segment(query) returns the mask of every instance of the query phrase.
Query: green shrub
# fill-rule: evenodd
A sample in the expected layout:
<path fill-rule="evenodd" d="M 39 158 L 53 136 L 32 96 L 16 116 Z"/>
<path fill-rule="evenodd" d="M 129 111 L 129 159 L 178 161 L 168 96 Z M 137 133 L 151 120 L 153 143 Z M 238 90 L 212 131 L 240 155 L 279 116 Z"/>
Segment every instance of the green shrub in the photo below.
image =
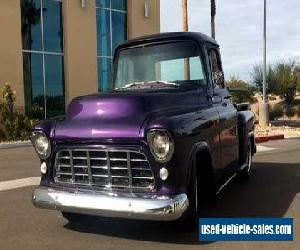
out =
<path fill-rule="evenodd" d="M 283 117 L 284 113 L 284 110 L 282 106 L 278 104 L 275 105 L 275 106 L 271 108 L 269 114 L 270 120 L 275 120 L 279 118 Z"/>
<path fill-rule="evenodd" d="M 291 106 L 286 106 L 285 112 L 286 116 L 290 119 L 296 115 L 296 111 L 295 107 Z"/>
<path fill-rule="evenodd" d="M 0 122 L 0 142 L 5 140 L 6 136 L 7 138 L 4 127 Z"/>
<path fill-rule="evenodd" d="M 3 88 L 1 92 L 0 99 L 0 141 L 9 140 L 7 141 L 19 140 L 23 140 L 28 139 L 29 135 L 31 129 L 37 121 L 37 120 L 30 119 L 22 114 L 16 111 L 15 108 L 16 93 L 12 89 L 10 85 L 6 83 Z"/>
<path fill-rule="evenodd" d="M 246 102 L 250 103 L 254 103 L 257 101 L 255 97 L 254 96 L 254 90 L 252 86 L 246 82 L 237 78 L 238 77 L 231 77 L 231 79 L 225 83 L 231 93 L 233 102 L 238 103 L 244 103 Z"/>

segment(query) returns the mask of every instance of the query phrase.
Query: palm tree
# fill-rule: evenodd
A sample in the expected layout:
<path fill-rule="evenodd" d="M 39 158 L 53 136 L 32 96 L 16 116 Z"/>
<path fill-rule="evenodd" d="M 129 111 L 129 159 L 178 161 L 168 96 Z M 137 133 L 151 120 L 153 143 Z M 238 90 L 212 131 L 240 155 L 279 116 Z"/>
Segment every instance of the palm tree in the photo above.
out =
<path fill-rule="evenodd" d="M 216 8 L 216 2 L 215 0 L 211 0 L 211 34 L 212 38 L 216 39 L 215 38 L 215 24 Z"/>
<path fill-rule="evenodd" d="M 183 22 L 183 31 L 188 31 L 189 27 L 188 29 L 188 15 L 187 11 L 188 13 L 187 8 L 187 0 L 182 0 L 182 6 Z"/>
<path fill-rule="evenodd" d="M 40 21 L 40 8 L 37 8 L 35 2 L 32 0 L 22 0 L 21 3 L 22 31 L 22 36 L 23 48 L 29 50 L 31 49 L 31 29 L 33 25 L 37 25 Z"/>
<path fill-rule="evenodd" d="M 183 24 L 183 31 L 187 32 L 189 30 L 188 25 L 188 15 L 187 4 L 187 0 L 182 0 L 182 6 Z M 190 78 L 190 71 L 189 58 L 185 58 L 184 61 L 184 78 L 185 80 L 189 80 Z"/>
<path fill-rule="evenodd" d="M 37 7 L 33 0 L 21 0 L 21 11 L 22 33 L 22 43 L 23 49 L 27 50 L 31 50 L 32 40 L 32 26 L 40 24 L 41 13 L 41 9 Z M 32 87 L 30 83 L 32 82 L 31 75 L 31 56 L 27 57 L 24 57 L 23 63 L 24 73 L 23 77 L 24 79 L 24 90 L 26 102 L 26 114 L 32 111 L 28 109 L 30 109 L 32 105 Z"/>

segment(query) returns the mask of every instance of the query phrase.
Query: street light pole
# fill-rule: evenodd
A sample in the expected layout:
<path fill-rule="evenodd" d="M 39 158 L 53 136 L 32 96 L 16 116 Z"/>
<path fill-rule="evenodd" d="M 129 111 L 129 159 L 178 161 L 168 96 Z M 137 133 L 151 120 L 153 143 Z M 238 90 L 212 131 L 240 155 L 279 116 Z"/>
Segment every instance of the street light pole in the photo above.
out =
<path fill-rule="evenodd" d="M 264 19 L 263 36 L 263 103 L 267 103 L 266 86 L 266 0 L 264 0 Z"/>
<path fill-rule="evenodd" d="M 266 43 L 266 20 L 267 0 L 264 0 L 264 10 L 263 37 L 263 99 L 261 105 L 260 103 L 259 116 L 259 123 L 261 127 L 267 127 L 269 124 L 269 108 L 267 96 L 266 87 L 266 76 L 267 72 L 266 57 L 266 52 L 267 48 Z"/>

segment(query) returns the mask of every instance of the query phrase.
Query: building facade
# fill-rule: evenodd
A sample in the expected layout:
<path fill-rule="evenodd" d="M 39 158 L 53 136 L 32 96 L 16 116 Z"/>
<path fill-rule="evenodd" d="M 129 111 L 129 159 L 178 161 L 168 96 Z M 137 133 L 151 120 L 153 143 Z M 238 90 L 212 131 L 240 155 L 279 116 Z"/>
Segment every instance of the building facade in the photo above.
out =
<path fill-rule="evenodd" d="M 0 0 L 0 7 L 0 89 L 8 81 L 16 92 L 17 97 L 16 104 L 18 109 L 36 117 L 45 118 L 50 118 L 63 115 L 70 100 L 76 96 L 108 91 L 110 87 L 112 68 L 112 59 L 115 48 L 122 42 L 127 39 L 160 32 L 160 0 Z"/>

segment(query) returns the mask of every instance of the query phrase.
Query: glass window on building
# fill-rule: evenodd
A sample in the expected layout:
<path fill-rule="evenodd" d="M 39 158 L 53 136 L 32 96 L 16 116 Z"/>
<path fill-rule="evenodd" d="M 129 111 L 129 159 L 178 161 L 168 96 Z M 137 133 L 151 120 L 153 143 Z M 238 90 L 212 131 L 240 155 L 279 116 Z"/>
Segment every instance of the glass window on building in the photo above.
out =
<path fill-rule="evenodd" d="M 98 88 L 100 92 L 104 92 L 109 90 L 111 85 L 112 61 L 113 56 L 115 48 L 122 42 L 127 39 L 127 0 L 96 0 L 97 29 L 97 43 L 98 47 L 97 51 L 98 65 Z"/>
<path fill-rule="evenodd" d="M 65 92 L 64 81 L 63 52 L 63 36 L 62 13 L 62 5 L 61 0 L 21 0 L 22 26 L 23 62 L 25 98 L 25 106 L 27 114 L 39 119 L 56 117 L 64 114 L 65 108 Z"/>

